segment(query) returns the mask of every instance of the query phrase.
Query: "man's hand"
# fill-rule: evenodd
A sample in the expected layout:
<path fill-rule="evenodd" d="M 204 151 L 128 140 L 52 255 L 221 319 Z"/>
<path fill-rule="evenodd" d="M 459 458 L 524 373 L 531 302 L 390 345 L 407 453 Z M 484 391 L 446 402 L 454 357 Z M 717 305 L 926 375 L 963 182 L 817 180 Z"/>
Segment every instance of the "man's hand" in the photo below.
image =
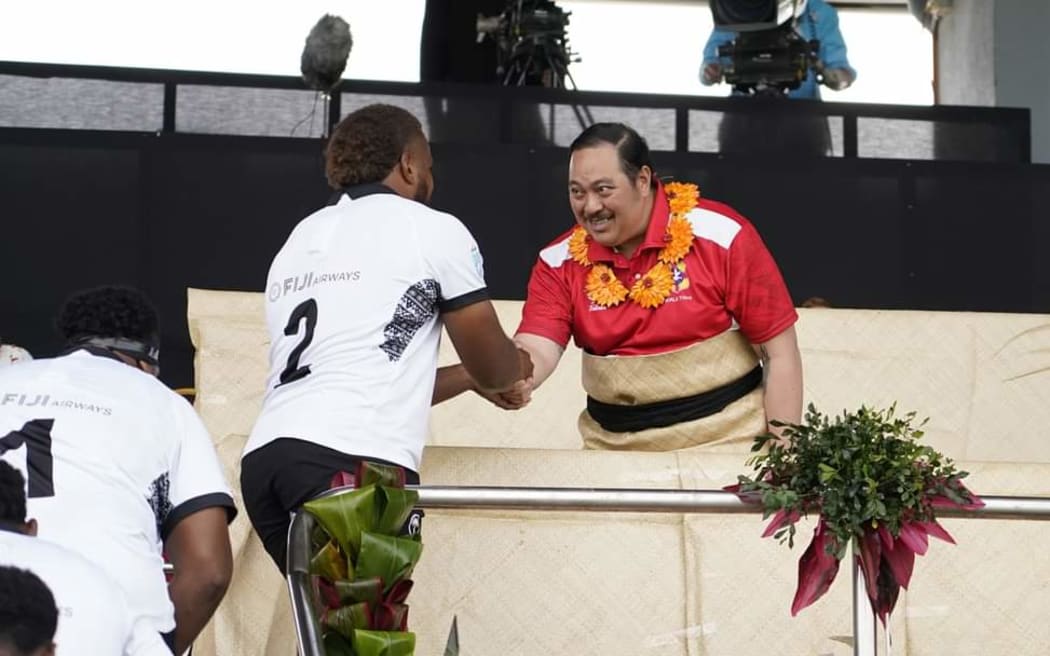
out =
<path fill-rule="evenodd" d="M 825 68 L 821 71 L 823 79 L 822 80 L 823 84 L 833 90 L 839 91 L 848 88 L 852 83 L 853 79 L 853 75 L 848 69 L 838 68 Z"/>
<path fill-rule="evenodd" d="M 498 393 L 492 393 L 475 390 L 475 392 L 498 407 L 505 410 L 517 410 L 523 408 L 531 401 L 532 383 L 532 379 L 530 378 L 525 380 L 519 381 L 509 390 Z"/>
<path fill-rule="evenodd" d="M 531 380 L 533 377 L 534 368 L 530 353 L 525 349 L 518 345 L 517 347 L 521 372 L 521 380 Z"/>
<path fill-rule="evenodd" d="M 519 346 L 518 348 L 519 362 L 522 378 L 509 389 L 501 392 L 486 392 L 475 386 L 474 391 L 498 407 L 507 410 L 516 410 L 526 406 L 530 402 L 533 385 L 533 376 L 534 368 L 529 352 Z"/>
<path fill-rule="evenodd" d="M 720 64 L 716 62 L 712 62 L 703 66 L 701 73 L 701 81 L 703 85 L 710 86 L 719 83 L 722 78 L 722 68 Z"/>

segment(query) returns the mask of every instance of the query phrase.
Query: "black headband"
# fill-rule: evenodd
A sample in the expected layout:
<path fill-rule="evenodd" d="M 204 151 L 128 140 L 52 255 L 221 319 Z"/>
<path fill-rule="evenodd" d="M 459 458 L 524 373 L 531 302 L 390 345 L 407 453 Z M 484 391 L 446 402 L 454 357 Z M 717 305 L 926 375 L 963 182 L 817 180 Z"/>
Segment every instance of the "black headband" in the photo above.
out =
<path fill-rule="evenodd" d="M 154 341 L 147 342 L 120 337 L 87 336 L 74 341 L 74 345 L 79 346 L 94 346 L 109 349 L 138 360 L 144 361 L 155 366 L 159 366 L 159 345 Z"/>

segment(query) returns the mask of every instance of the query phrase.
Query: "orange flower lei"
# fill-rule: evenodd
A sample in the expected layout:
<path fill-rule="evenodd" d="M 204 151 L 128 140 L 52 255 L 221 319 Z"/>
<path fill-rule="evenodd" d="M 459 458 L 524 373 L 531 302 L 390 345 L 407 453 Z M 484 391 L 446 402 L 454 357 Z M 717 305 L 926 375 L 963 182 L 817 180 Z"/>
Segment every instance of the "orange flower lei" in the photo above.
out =
<path fill-rule="evenodd" d="M 605 307 L 615 306 L 629 298 L 642 307 L 649 309 L 659 307 L 672 292 L 674 284 L 673 270 L 689 251 L 692 245 L 694 236 L 691 224 L 684 217 L 698 205 L 699 191 L 695 184 L 674 182 L 665 185 L 665 192 L 668 199 L 670 215 L 664 238 L 666 245 L 659 251 L 657 263 L 628 289 L 617 277 L 609 266 L 602 264 L 592 264 L 587 255 L 590 238 L 585 228 L 578 226 L 570 236 L 568 248 L 571 258 L 581 265 L 590 268 L 586 280 L 585 288 L 588 297 L 593 303 Z"/>

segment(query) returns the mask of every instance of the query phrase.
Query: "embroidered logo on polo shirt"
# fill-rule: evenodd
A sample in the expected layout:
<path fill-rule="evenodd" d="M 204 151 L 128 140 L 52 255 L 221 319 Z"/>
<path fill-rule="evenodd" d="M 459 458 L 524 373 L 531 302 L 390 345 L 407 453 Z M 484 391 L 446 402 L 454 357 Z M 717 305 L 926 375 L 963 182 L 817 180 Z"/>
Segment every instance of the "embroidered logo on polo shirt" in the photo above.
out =
<path fill-rule="evenodd" d="M 680 261 L 674 268 L 672 272 L 673 278 L 673 292 L 676 293 L 686 290 L 690 287 L 690 282 L 686 272 L 686 265 L 685 261 Z"/>

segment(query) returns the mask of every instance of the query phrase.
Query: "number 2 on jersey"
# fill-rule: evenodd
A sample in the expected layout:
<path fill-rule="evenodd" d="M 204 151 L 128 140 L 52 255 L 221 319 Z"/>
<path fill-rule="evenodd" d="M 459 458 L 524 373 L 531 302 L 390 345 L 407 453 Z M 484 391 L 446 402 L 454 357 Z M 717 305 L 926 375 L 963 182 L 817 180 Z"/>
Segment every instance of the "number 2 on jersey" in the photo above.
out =
<path fill-rule="evenodd" d="M 54 419 L 36 419 L 25 424 L 20 430 L 11 432 L 0 439 L 0 456 L 8 451 L 17 449 L 25 445 L 27 449 L 28 497 L 30 498 L 54 496 L 52 444 L 51 435 Z"/>
<path fill-rule="evenodd" d="M 300 323 L 305 318 L 305 329 L 303 337 L 299 343 L 294 347 L 289 355 L 286 367 L 279 376 L 278 387 L 304 378 L 311 373 L 309 364 L 300 366 L 300 359 L 304 351 L 312 342 L 317 321 L 318 312 L 316 300 L 310 298 L 295 307 L 284 330 L 286 336 L 297 335 L 300 331 Z"/>

